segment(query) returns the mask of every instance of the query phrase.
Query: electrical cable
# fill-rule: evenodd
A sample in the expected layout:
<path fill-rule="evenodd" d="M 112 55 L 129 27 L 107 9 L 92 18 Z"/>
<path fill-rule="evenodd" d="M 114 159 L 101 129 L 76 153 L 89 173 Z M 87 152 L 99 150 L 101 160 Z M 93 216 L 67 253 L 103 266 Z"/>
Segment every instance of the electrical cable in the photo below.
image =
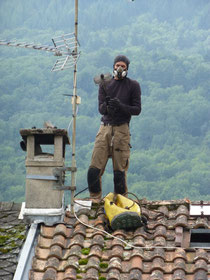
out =
<path fill-rule="evenodd" d="M 87 227 L 88 227 L 97 231 L 104 233 L 109 236 L 120 241 L 126 245 L 127 246 L 136 249 L 154 249 L 158 248 L 169 249 L 177 249 L 177 247 L 169 246 L 159 247 L 155 246 L 149 247 L 138 247 L 128 243 L 122 239 L 115 236 L 111 234 L 104 230 L 96 228 L 92 226 L 81 221 L 77 216 L 75 212 L 74 211 L 74 215 L 78 222 L 79 222 Z M 124 193 L 126 194 L 131 194 L 137 198 L 138 204 L 141 210 L 141 204 L 139 198 L 134 194 L 130 192 Z M 88 187 L 84 189 L 76 194 L 75 197 L 81 193 L 88 189 Z M 104 199 L 107 196 L 105 196 L 96 204 L 100 205 L 100 204 Z M 157 212 L 164 215 L 165 217 L 164 213 L 161 212 L 156 210 L 152 210 L 152 211 Z M 74 203 L 77 203 L 79 206 L 80 204 L 76 201 L 74 199 Z M 89 206 L 81 205 L 84 207 L 90 208 L 89 207 Z M 98 207 L 98 209 L 96 213 L 98 213 L 98 211 L 100 207 Z M 134 203 L 135 203 L 135 201 L 131 199 Z M 98 180 L 98 178 L 95 179 Z M 98 175 L 97 177 L 99 177 Z"/>
<path fill-rule="evenodd" d="M 74 211 L 74 215 L 78 222 L 79 222 L 85 226 L 97 231 L 101 232 L 111 237 L 112 238 L 116 239 L 120 241 L 126 245 L 127 246 L 136 249 L 156 249 L 160 248 L 167 249 L 177 249 L 177 247 L 171 246 L 165 246 L 161 247 L 157 246 L 146 247 L 148 246 L 139 247 L 135 246 L 131 244 L 130 244 L 122 239 L 111 234 L 106 231 L 95 227 L 85 223 L 79 219 L 75 212 Z M 100 201 L 98 204 L 99 205 L 101 201 L 103 201 L 106 196 L 104 196 Z M 88 188 L 84 189 L 78 193 L 77 194 L 77 195 L 82 192 L 86 190 Z M 129 192 L 130 194 L 134 195 L 137 199 L 139 201 L 138 197 L 134 194 Z M 79 204 L 78 202 L 74 200 L 75 203 Z M 98 211 L 99 209 L 101 207 L 98 207 Z M 85 206 L 83 207 L 87 207 L 89 206 Z"/>
<path fill-rule="evenodd" d="M 69 131 L 72 124 L 73 120 L 74 117 L 72 117 L 67 128 L 68 133 L 70 134 Z M 76 115 L 77 115 L 79 107 L 80 106 L 77 106 Z"/>
<path fill-rule="evenodd" d="M 87 190 L 88 188 L 87 186 L 86 188 L 82 190 L 77 193 L 76 193 L 74 197 L 75 197 L 81 193 Z"/>
<path fill-rule="evenodd" d="M 164 247 L 156 246 L 147 247 L 149 246 L 139 247 L 138 247 L 134 245 L 130 244 L 122 239 L 111 234 L 106 231 L 95 227 L 85 223 L 79 219 L 75 212 L 74 211 L 74 215 L 78 222 L 79 222 L 85 226 L 97 231 L 101 232 L 111 237 L 120 241 L 126 245 L 126 246 L 136 249 L 140 250 L 138 249 L 177 249 L 177 247 L 171 246 L 162 246 Z"/>
<path fill-rule="evenodd" d="M 137 201 L 138 201 L 137 204 L 138 204 L 140 208 L 140 211 L 142 214 L 140 201 L 136 195 L 130 192 L 127 192 L 123 194 L 124 196 L 128 194 L 130 194 L 136 197 Z M 131 206 L 132 208 L 133 206 L 136 202 L 132 199 L 128 198 L 133 201 L 133 204 L 129 207 L 125 208 L 128 209 L 130 210 Z"/>

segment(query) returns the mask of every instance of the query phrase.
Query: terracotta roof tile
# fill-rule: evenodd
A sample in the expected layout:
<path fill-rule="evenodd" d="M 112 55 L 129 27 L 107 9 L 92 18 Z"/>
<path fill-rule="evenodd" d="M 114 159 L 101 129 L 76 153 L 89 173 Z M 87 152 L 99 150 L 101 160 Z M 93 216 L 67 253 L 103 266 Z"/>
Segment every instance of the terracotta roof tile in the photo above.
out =
<path fill-rule="evenodd" d="M 62 259 L 62 247 L 58 245 L 54 245 L 52 246 L 51 246 L 49 254 L 49 257 L 56 257 L 58 259 Z"/>
<path fill-rule="evenodd" d="M 118 269 L 114 268 L 113 268 L 111 269 L 110 269 L 107 275 L 107 280 L 120 280 L 121 278 L 120 271 Z"/>
<path fill-rule="evenodd" d="M 62 224 L 57 224 L 59 225 L 56 225 L 54 233 L 54 235 L 62 235 L 65 239 L 67 236 L 67 231 L 69 234 L 69 230 L 68 232 L 66 225 Z"/>
<path fill-rule="evenodd" d="M 48 268 L 45 272 L 43 276 L 43 280 L 56 280 L 56 277 L 57 273 L 56 269 L 52 268 Z"/>
<path fill-rule="evenodd" d="M 207 262 L 208 262 L 209 258 L 207 251 L 206 251 L 203 249 L 198 249 L 196 252 L 196 258 L 195 256 L 194 261 L 198 260 L 199 259 L 203 259 Z"/>
<path fill-rule="evenodd" d="M 175 228 L 175 237 L 176 235 L 175 242 L 175 246 L 180 247 L 182 246 L 183 240 L 183 227 L 179 226 Z"/>
<path fill-rule="evenodd" d="M 166 246 L 166 242 L 165 238 L 161 236 L 158 236 L 154 238 L 154 246 L 165 247 Z"/>
<path fill-rule="evenodd" d="M 177 258 L 181 259 L 180 258 L 184 260 L 186 260 L 186 253 L 184 249 L 183 248 L 179 248 L 177 249 L 176 250 L 174 256 L 174 260 Z"/>
<path fill-rule="evenodd" d="M 108 270 L 115 269 L 119 270 L 119 272 L 122 272 L 122 263 L 121 258 L 117 257 L 112 257 L 109 262 L 108 269 Z"/>
<path fill-rule="evenodd" d="M 178 226 L 187 227 L 188 225 L 188 223 L 187 216 L 185 215 L 180 214 L 182 215 L 177 216 L 175 223 L 175 225 L 173 226 L 178 227 Z"/>
<path fill-rule="evenodd" d="M 81 246 L 79 245 L 72 245 L 69 250 L 68 248 L 65 253 L 63 258 L 66 259 L 68 259 L 70 257 L 75 256 L 79 258 L 81 255 Z"/>
<path fill-rule="evenodd" d="M 51 239 L 53 238 L 54 232 L 55 229 L 52 227 L 44 225 L 41 225 L 40 233 L 41 235 L 42 236 L 46 238 L 51 238 Z"/>
<path fill-rule="evenodd" d="M 91 246 L 97 245 L 101 246 L 102 249 L 104 246 L 104 237 L 99 233 L 95 235 L 94 234 L 92 241 L 92 245 Z"/>
<path fill-rule="evenodd" d="M 102 249 L 100 245 L 95 245 L 91 246 L 91 247 L 90 251 L 89 256 L 98 256 L 96 257 L 101 258 L 102 254 Z"/>
<path fill-rule="evenodd" d="M 145 238 L 142 236 L 138 236 L 134 237 L 133 241 L 134 239 L 133 245 L 135 246 L 144 247 L 145 245 Z"/>
<path fill-rule="evenodd" d="M 84 236 L 85 238 L 86 236 L 86 227 L 85 226 L 81 224 L 77 224 L 74 230 L 73 235 L 74 236 L 78 234 L 80 234 Z"/>
<path fill-rule="evenodd" d="M 66 280 L 75 279 L 76 280 L 76 274 L 77 274 L 75 269 L 70 267 L 66 269 L 64 274 L 64 278 L 61 278 Z"/>
<path fill-rule="evenodd" d="M 36 271 L 41 272 L 45 270 L 45 267 L 47 260 L 43 260 L 37 259 L 35 256 L 33 259 L 32 265 L 32 269 Z"/>
<path fill-rule="evenodd" d="M 180 215 L 186 215 L 187 218 L 189 215 L 189 211 L 187 207 L 185 206 L 187 205 L 180 205 L 177 210 L 177 216 Z"/>
<path fill-rule="evenodd" d="M 174 262 L 174 270 L 181 270 L 181 268 L 184 272 L 186 268 L 185 262 L 186 261 L 181 258 L 176 258 Z"/>
<path fill-rule="evenodd" d="M 43 259 L 47 259 L 50 253 L 49 249 L 39 248 L 41 247 L 36 247 L 35 252 L 36 259 L 37 258 L 42 260 Z"/>
<path fill-rule="evenodd" d="M 167 234 L 166 227 L 166 226 L 162 224 L 160 225 L 158 225 L 155 229 L 154 237 L 160 236 L 166 238 L 166 232 Z"/>
<path fill-rule="evenodd" d="M 98 280 L 106 279 L 113 280 L 199 280 L 207 280 L 210 275 L 209 269 L 210 265 L 209 257 L 210 255 L 210 249 L 203 249 L 189 248 L 190 229 L 194 228 L 198 225 L 202 227 L 209 228 L 210 218 L 190 217 L 186 201 L 179 201 L 178 205 L 163 202 L 154 206 L 151 203 L 142 207 L 142 211 L 148 219 L 148 232 L 142 227 L 133 231 L 117 230 L 111 233 L 115 238 L 98 231 L 95 229 L 106 230 L 106 221 L 104 213 L 93 209 L 88 212 L 83 212 L 76 214 L 82 223 L 69 213 L 66 214 L 65 223 L 49 227 L 43 226 L 37 243 L 35 256 L 30 274 L 30 280 L 42 279 L 71 280 L 81 279 Z M 88 225 L 95 228 L 90 228 L 85 225 Z M 187 244 L 187 248 L 183 246 Z"/>
<path fill-rule="evenodd" d="M 87 267 L 87 269 L 93 268 L 99 271 L 100 269 L 99 265 L 100 261 L 100 259 L 98 257 L 94 256 L 90 256 L 88 260 Z"/>
<path fill-rule="evenodd" d="M 123 259 L 123 254 L 124 248 L 123 247 L 119 245 L 114 245 L 116 246 L 112 247 L 112 249 L 111 253 L 112 257 L 119 257 L 117 258 Z"/>
<path fill-rule="evenodd" d="M 209 222 L 207 218 L 204 218 L 198 217 L 195 222 L 194 228 L 204 228 L 208 229 L 210 226 L 210 220 Z"/>
<path fill-rule="evenodd" d="M 131 269 L 137 269 L 142 271 L 143 270 L 142 267 L 143 267 L 142 262 L 142 257 L 135 254 L 134 253 L 131 259 Z"/>
<path fill-rule="evenodd" d="M 42 237 L 44 236 L 39 235 L 38 240 L 38 247 L 43 248 L 49 249 L 51 245 L 52 241 L 52 239 L 46 238 Z"/>
<path fill-rule="evenodd" d="M 163 272 L 157 269 L 153 270 L 152 271 L 152 272 L 149 278 L 149 280 L 161 280 L 165 277 L 164 276 Z"/>
<path fill-rule="evenodd" d="M 59 266 L 59 259 L 55 257 L 50 256 L 47 261 L 45 265 L 45 270 L 49 268 L 55 268 L 53 269 L 57 270 Z"/>
<path fill-rule="evenodd" d="M 130 271 L 129 280 L 141 280 L 142 278 L 142 272 L 137 268 L 138 269 L 133 269 Z"/>
<path fill-rule="evenodd" d="M 172 280 L 186 280 L 186 278 L 185 271 L 184 271 L 181 269 L 175 269 L 173 273 Z"/>
<path fill-rule="evenodd" d="M 56 234 L 58 235 L 54 235 L 53 238 L 51 245 L 51 246 L 56 245 L 61 246 L 59 247 L 65 248 L 66 243 L 66 239 L 63 235 L 59 234 Z"/>
<path fill-rule="evenodd" d="M 70 239 L 70 243 L 68 244 L 68 248 L 70 248 L 75 245 L 77 245 L 81 247 L 83 246 L 84 239 L 84 235 L 78 234 L 76 235 Z"/>
<path fill-rule="evenodd" d="M 98 280 L 98 270 L 94 268 L 90 267 L 92 268 L 87 269 L 86 278 L 84 279 L 91 280 Z"/>
<path fill-rule="evenodd" d="M 124 237 L 125 236 L 119 233 L 117 234 L 115 234 L 115 236 L 116 238 L 111 241 L 111 248 L 110 246 L 111 249 L 115 246 L 117 245 L 123 247 L 124 247 L 124 243 L 122 241 Z"/>

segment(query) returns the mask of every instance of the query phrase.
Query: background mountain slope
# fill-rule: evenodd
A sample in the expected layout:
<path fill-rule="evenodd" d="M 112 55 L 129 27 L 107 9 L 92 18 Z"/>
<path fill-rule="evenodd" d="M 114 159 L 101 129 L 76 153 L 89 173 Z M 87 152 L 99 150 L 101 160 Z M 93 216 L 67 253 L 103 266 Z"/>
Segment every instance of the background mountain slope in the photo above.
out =
<path fill-rule="evenodd" d="M 129 190 L 141 197 L 152 199 L 174 199 L 186 197 L 193 199 L 210 199 L 210 42 L 210 2 L 202 0 L 179 0 L 175 1 L 165 0 L 134 1 L 120 0 L 113 1 L 79 0 L 79 40 L 82 53 L 78 63 L 78 94 L 82 99 L 82 103 L 79 107 L 77 122 L 77 145 L 76 156 L 78 169 L 77 178 L 77 189 L 80 190 L 86 187 L 86 175 L 96 134 L 100 121 L 100 116 L 97 110 L 97 88 L 93 82 L 93 77 L 98 74 L 112 71 L 113 59 L 119 53 L 127 55 L 131 61 L 129 72 L 130 77 L 139 81 L 142 89 L 142 112 L 140 116 L 132 118 L 131 125 L 132 142 L 131 161 L 128 176 Z M 24 163 L 25 155 L 19 146 L 20 139 L 19 128 L 42 127 L 45 120 L 51 120 L 57 127 L 67 128 L 71 120 L 72 110 L 70 100 L 62 94 L 71 94 L 73 90 L 73 70 L 67 70 L 56 74 L 50 71 L 56 59 L 53 55 L 39 51 L 0 46 L 0 196 L 0 201 L 9 200 L 24 201 L 25 168 Z M 53 1 L 12 0 L 0 2 L 0 39 L 14 40 L 52 45 L 51 38 L 64 33 L 74 32 L 74 0 Z M 110 161 L 103 178 L 103 194 L 113 190 L 112 167 Z M 71 163 L 71 151 L 67 149 L 67 166 Z"/>

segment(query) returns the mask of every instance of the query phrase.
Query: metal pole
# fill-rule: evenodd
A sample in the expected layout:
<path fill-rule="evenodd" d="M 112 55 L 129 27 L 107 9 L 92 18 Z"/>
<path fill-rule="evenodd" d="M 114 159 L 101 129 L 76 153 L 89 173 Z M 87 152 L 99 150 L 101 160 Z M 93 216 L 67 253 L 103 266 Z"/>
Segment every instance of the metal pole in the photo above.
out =
<path fill-rule="evenodd" d="M 72 189 L 71 194 L 71 213 L 75 212 L 74 211 L 73 205 L 74 207 L 74 196 L 76 184 L 76 160 L 75 155 L 76 149 L 76 118 L 77 98 L 77 65 L 75 62 L 74 69 L 73 89 L 73 100 L 72 104 L 73 110 L 73 122 L 72 141 L 72 161 L 71 168 L 72 166 L 71 179 L 71 185 Z M 75 0 L 75 54 L 77 54 L 77 43 L 78 25 L 78 0 Z"/>

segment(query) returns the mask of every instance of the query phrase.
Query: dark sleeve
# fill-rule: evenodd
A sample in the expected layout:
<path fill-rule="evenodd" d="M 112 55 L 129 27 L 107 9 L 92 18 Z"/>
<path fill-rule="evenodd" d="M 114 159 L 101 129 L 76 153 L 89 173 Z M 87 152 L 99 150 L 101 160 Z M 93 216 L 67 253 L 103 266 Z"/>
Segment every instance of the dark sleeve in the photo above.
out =
<path fill-rule="evenodd" d="M 101 115 L 106 115 L 107 113 L 106 95 L 106 94 L 102 86 L 100 84 L 98 94 L 98 109 Z"/>
<path fill-rule="evenodd" d="M 141 111 L 141 91 L 140 84 L 138 82 L 134 81 L 133 82 L 131 93 L 131 100 L 130 105 L 127 105 L 123 104 L 122 106 L 122 110 L 126 113 L 130 115 L 139 115 Z"/>

